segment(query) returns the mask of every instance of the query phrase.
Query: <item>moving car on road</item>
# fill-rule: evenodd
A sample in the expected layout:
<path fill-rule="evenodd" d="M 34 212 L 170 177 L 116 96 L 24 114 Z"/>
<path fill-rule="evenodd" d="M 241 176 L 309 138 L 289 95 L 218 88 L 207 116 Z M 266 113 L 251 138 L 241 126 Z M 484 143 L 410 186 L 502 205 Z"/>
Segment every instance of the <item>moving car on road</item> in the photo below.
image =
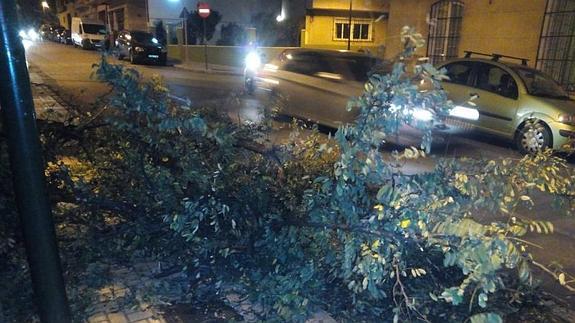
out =
<path fill-rule="evenodd" d="M 443 81 L 443 86 L 449 97 L 456 105 L 469 106 L 468 101 L 471 99 L 479 113 L 479 119 L 469 121 L 478 130 L 499 136 L 514 141 L 518 149 L 523 153 L 533 153 L 545 148 L 559 150 L 575 136 L 575 103 L 569 96 L 552 78 L 537 70 L 527 66 L 527 60 L 495 54 L 489 55 L 467 51 L 465 57 L 449 61 L 440 65 L 440 68 L 445 68 L 450 79 Z M 522 64 L 517 64 L 501 61 L 500 58 L 517 59 L 521 60 Z M 488 56 L 488 58 L 475 58 L 471 55 Z"/>
<path fill-rule="evenodd" d="M 166 65 L 167 59 L 167 49 L 150 33 L 142 31 L 123 31 L 119 33 L 115 43 L 118 59 L 122 59 L 127 56 L 132 64 L 147 62 L 155 63 L 161 65 Z"/>
<path fill-rule="evenodd" d="M 248 55 L 246 61 L 245 86 L 248 93 L 260 91 L 266 91 L 289 99 L 289 103 L 282 107 L 281 114 L 313 121 L 323 125 L 336 128 L 342 124 L 353 122 L 358 112 L 347 112 L 347 102 L 353 97 L 361 95 L 370 70 L 381 61 L 367 54 L 350 52 L 312 49 L 290 49 L 284 51 L 280 56 L 261 68 L 258 59 L 253 52 Z"/>
<path fill-rule="evenodd" d="M 387 73 L 393 69 L 391 64 L 364 53 L 315 49 L 287 49 L 277 58 L 259 69 L 260 62 L 253 52 L 246 57 L 245 88 L 248 93 L 259 92 L 266 92 L 287 99 L 281 106 L 279 113 L 285 115 L 315 122 L 329 127 L 336 128 L 343 124 L 354 123 L 360 110 L 356 109 L 348 111 L 347 107 L 350 99 L 360 96 L 364 90 L 364 85 L 372 71 Z M 453 130 L 442 122 L 434 121 L 431 112 L 416 107 L 410 111 L 414 122 L 431 122 L 438 141 L 442 141 Z M 425 133 L 411 124 L 406 124 L 399 128 L 399 132 L 387 140 L 400 144 L 417 145 Z"/>

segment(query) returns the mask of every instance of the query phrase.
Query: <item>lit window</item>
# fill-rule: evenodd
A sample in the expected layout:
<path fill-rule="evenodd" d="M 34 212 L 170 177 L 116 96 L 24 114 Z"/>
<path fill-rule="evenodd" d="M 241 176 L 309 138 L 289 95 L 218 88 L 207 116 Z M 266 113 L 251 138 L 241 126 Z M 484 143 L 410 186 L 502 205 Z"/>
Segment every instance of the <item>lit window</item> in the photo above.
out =
<path fill-rule="evenodd" d="M 352 24 L 351 41 L 372 41 L 372 20 L 368 19 L 352 19 Z M 334 40 L 348 40 L 350 33 L 349 22 L 349 18 L 336 18 L 334 22 Z"/>
<path fill-rule="evenodd" d="M 463 3 L 459 1 L 442 0 L 433 4 L 429 16 L 429 35 L 427 53 L 431 63 L 435 64 L 444 61 L 448 59 L 457 57 L 458 53 L 458 47 L 463 11 Z"/>
<path fill-rule="evenodd" d="M 541 32 L 539 46 L 536 63 L 536 68 L 551 76 L 564 87 L 572 91 L 575 84 L 575 1 L 569 0 L 548 0 L 543 25 Z"/>

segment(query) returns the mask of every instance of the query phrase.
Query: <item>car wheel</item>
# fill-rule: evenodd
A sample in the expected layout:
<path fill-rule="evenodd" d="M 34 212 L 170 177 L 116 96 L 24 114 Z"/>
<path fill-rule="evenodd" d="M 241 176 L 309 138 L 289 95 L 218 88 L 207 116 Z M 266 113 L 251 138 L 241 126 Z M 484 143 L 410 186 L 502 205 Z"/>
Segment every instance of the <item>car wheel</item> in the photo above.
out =
<path fill-rule="evenodd" d="M 551 147 L 552 143 L 552 135 L 547 126 L 543 122 L 535 120 L 533 121 L 528 121 L 518 130 L 516 137 L 516 145 L 519 151 L 523 154 L 534 154 L 543 150 Z"/>

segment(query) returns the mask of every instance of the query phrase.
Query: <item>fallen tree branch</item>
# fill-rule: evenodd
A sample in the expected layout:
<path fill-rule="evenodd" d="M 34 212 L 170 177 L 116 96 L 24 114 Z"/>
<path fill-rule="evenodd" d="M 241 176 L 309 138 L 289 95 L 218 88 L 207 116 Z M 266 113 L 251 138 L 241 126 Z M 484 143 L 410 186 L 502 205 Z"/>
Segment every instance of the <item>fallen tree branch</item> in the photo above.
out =
<path fill-rule="evenodd" d="M 540 263 L 533 260 L 532 259 L 531 263 L 551 276 L 557 281 L 559 281 L 559 275 L 554 272 L 548 268 L 544 265 Z M 567 284 L 561 284 L 563 287 L 572 292 L 575 292 L 575 287 L 573 287 Z"/>

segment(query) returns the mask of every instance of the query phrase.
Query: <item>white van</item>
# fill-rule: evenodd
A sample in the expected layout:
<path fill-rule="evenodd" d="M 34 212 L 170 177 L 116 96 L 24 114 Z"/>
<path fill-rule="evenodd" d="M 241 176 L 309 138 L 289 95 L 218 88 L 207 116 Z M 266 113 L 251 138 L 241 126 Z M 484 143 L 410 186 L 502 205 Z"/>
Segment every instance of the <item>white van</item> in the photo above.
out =
<path fill-rule="evenodd" d="M 106 33 L 106 27 L 103 22 L 77 17 L 73 17 L 71 27 L 71 34 L 72 42 L 74 46 L 80 46 L 84 49 L 89 49 L 100 48 L 104 47 L 104 41 Z"/>

